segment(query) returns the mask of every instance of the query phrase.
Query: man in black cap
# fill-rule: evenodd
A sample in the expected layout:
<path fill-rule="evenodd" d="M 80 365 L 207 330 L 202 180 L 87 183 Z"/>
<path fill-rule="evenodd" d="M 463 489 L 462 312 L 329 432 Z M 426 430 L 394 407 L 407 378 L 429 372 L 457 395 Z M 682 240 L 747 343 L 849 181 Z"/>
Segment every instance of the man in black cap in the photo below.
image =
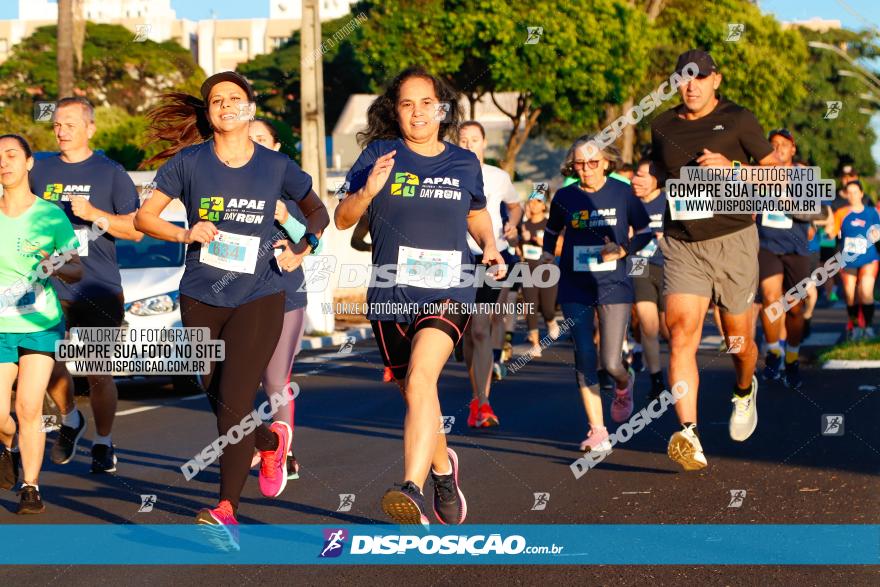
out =
<path fill-rule="evenodd" d="M 752 214 L 728 214 L 713 216 L 713 211 L 683 213 L 669 206 L 664 219 L 665 228 L 661 246 L 666 263 L 664 278 L 668 325 L 671 337 L 670 382 L 685 382 L 687 393 L 676 402 L 676 411 L 683 428 L 670 438 L 668 455 L 687 470 L 703 469 L 707 464 L 696 430 L 698 375 L 696 355 L 700 343 L 703 321 L 711 300 L 720 308 L 723 327 L 736 372 L 730 430 L 732 439 L 742 442 L 751 435 L 757 424 L 756 397 L 758 380 L 753 376 L 758 352 L 751 334 L 752 306 L 758 283 L 758 236 Z M 698 66 L 698 76 L 679 87 L 682 104 L 663 113 L 652 123 L 652 155 L 654 171 L 660 181 L 679 178 L 681 166 L 731 167 L 734 163 L 776 165 L 779 161 L 754 115 L 746 109 L 716 95 L 723 78 L 712 58 L 706 51 L 690 50 L 678 57 L 676 71 L 681 73 L 689 63 Z"/>

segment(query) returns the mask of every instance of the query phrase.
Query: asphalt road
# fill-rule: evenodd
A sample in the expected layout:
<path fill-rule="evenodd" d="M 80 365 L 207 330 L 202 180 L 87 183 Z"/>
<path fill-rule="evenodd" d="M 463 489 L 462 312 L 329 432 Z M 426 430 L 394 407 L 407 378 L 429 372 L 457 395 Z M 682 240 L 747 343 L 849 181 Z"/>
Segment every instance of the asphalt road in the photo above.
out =
<path fill-rule="evenodd" d="M 470 430 L 465 424 L 470 393 L 464 365 L 451 361 L 439 384 L 443 414 L 457 418 L 447 438 L 462 460 L 461 484 L 469 503 L 468 524 L 880 524 L 877 474 L 880 470 L 880 388 L 870 392 L 864 386 L 880 386 L 880 370 L 822 371 L 808 364 L 813 348 L 806 348 L 805 391 L 797 394 L 775 383 L 763 385 L 759 392 L 759 428 L 748 441 L 735 444 L 727 435 L 733 369 L 729 357 L 717 353 L 709 339 L 701 353 L 700 431 L 710 467 L 698 473 L 683 473 L 665 454 L 667 439 L 678 426 L 671 411 L 615 450 L 602 464 L 576 480 L 569 467 L 588 426 L 575 385 L 571 341 L 559 341 L 516 374 L 493 386 L 492 403 L 503 424 L 495 430 Z M 295 451 L 302 466 L 301 474 L 276 501 L 260 496 L 255 471 L 242 496 L 239 518 L 241 524 L 386 524 L 379 505 L 383 492 L 402 475 L 402 401 L 395 385 L 381 383 L 381 361 L 372 341 L 361 341 L 346 355 L 331 349 L 301 353 L 293 373 L 302 390 L 296 401 Z M 169 384 L 123 383 L 114 437 L 120 463 L 115 475 L 89 475 L 89 435 L 72 462 L 60 468 L 46 460 L 40 483 L 47 509 L 42 516 L 15 517 L 16 495 L 0 492 L 0 534 L 14 533 L 17 524 L 190 524 L 197 509 L 215 503 L 220 471 L 216 464 L 187 483 L 179 467 L 215 438 L 215 424 L 205 398 L 175 395 Z M 779 566 L 656 566 L 459 567 L 382 567 L 185 566 L 115 567 L 54 566 L 2 568 L 3 584 L 161 584 L 199 581 L 205 584 L 249 584 L 264 580 L 309 584 L 359 584 L 368 580 L 393 585 L 442 585 L 476 581 L 491 584 L 601 584 L 638 585 L 686 580 L 709 585 L 826 584 L 878 584 L 879 567 Z M 814 319 L 814 331 L 827 336 L 838 330 L 842 310 L 822 310 Z M 822 436 L 822 414 L 843 414 L 844 435 Z M 643 372 L 636 384 L 636 409 L 644 405 L 649 380 Z M 341 493 L 356 496 L 350 512 L 338 512 Z M 152 512 L 138 512 L 145 494 L 157 496 Z M 535 493 L 549 493 L 546 509 L 535 510 Z M 743 496 L 739 507 L 731 507 L 731 491 Z M 79 398 L 81 409 L 91 417 L 86 398 Z M 97 545 L 70 545 L 74 548 L 101 548 Z"/>

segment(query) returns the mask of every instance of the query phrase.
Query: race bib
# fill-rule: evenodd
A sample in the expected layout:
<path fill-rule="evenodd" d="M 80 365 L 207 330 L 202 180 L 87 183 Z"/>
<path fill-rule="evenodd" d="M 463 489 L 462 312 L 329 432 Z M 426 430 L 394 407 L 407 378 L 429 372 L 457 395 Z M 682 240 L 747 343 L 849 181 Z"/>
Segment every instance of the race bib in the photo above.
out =
<path fill-rule="evenodd" d="M 843 249 L 845 253 L 860 255 L 867 253 L 868 240 L 863 237 L 845 237 L 844 242 Z"/>
<path fill-rule="evenodd" d="M 654 238 L 643 249 L 637 252 L 637 256 L 646 257 L 648 258 L 653 257 L 658 248 L 658 243 L 656 238 Z"/>
<path fill-rule="evenodd" d="M 714 215 L 712 210 L 708 210 L 688 211 L 684 200 L 678 199 L 669 201 L 669 207 L 671 219 L 677 221 L 682 221 L 703 219 L 712 218 Z M 708 203 L 712 200 L 708 198 L 704 200 Z M 696 203 L 693 199 L 690 201 Z"/>
<path fill-rule="evenodd" d="M 88 256 L 89 246 L 89 230 L 86 228 L 76 228 L 74 231 L 79 244 L 77 251 L 80 257 Z"/>
<path fill-rule="evenodd" d="M 617 266 L 617 260 L 602 262 L 601 255 L 602 246 L 573 246 L 574 260 L 573 270 L 576 271 L 602 272 L 615 270 Z"/>
<path fill-rule="evenodd" d="M 762 215 L 762 225 L 769 228 L 784 229 L 790 229 L 793 225 L 793 220 L 783 213 L 775 212 L 764 212 Z"/>
<path fill-rule="evenodd" d="M 248 236 L 220 231 L 210 243 L 201 245 L 200 256 L 200 262 L 225 270 L 241 273 L 254 274 L 259 252 L 260 238 L 255 236 Z"/>
<path fill-rule="evenodd" d="M 529 260 L 540 260 L 542 253 L 542 248 L 535 245 L 527 244 L 522 244 L 523 255 L 524 259 Z"/>
<path fill-rule="evenodd" d="M 10 292 L 10 288 L 0 288 L 3 293 L 4 308 L 0 312 L 0 316 L 7 317 L 25 315 L 43 311 L 47 305 L 47 298 L 45 286 L 35 282 L 32 287 L 22 293 L 14 292 Z"/>
<path fill-rule="evenodd" d="M 423 288 L 438 289 L 445 289 L 456 286 L 460 283 L 461 251 L 426 250 L 403 246 L 399 246 L 397 275 L 396 276 L 396 284 Z"/>

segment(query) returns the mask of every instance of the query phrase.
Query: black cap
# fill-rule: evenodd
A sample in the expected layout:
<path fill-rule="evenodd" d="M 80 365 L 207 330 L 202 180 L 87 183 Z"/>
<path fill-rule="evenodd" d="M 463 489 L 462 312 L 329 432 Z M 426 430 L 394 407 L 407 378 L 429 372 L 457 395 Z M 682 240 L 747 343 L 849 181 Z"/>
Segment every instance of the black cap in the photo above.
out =
<path fill-rule="evenodd" d="M 699 71 L 698 75 L 705 76 L 718 71 L 718 69 L 711 55 L 707 51 L 693 49 L 685 52 L 678 57 L 675 72 L 681 74 L 688 63 L 695 63 Z"/>
<path fill-rule="evenodd" d="M 206 79 L 202 85 L 200 91 L 203 99 L 206 103 L 211 90 L 218 83 L 226 81 L 234 83 L 243 89 L 247 95 L 250 102 L 255 101 L 255 94 L 249 82 L 241 75 L 232 71 L 225 71 L 213 75 Z"/>
<path fill-rule="evenodd" d="M 788 129 L 783 128 L 772 130 L 768 135 L 768 141 L 772 140 L 773 137 L 778 135 L 783 137 L 789 140 L 793 144 L 797 144 L 793 135 Z"/>

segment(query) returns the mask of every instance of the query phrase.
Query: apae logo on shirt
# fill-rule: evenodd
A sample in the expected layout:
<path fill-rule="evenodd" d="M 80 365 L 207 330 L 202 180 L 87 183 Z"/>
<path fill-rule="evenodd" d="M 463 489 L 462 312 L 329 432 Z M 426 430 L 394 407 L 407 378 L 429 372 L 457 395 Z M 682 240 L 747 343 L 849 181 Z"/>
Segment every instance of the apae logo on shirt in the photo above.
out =
<path fill-rule="evenodd" d="M 44 200 L 56 202 L 61 201 L 70 201 L 71 196 L 83 197 L 89 200 L 91 185 L 67 184 L 53 183 L 55 184 L 47 184 L 42 196 Z"/>
<path fill-rule="evenodd" d="M 39 255 L 40 247 L 38 244 L 31 241 L 23 237 L 19 237 L 17 241 L 17 251 L 20 255 L 25 257 L 30 256 Z"/>
<path fill-rule="evenodd" d="M 418 198 L 429 198 L 455 200 L 461 200 L 460 182 L 459 178 L 439 177 L 428 177 L 421 181 L 417 175 L 407 172 L 396 172 L 390 188 L 390 196 L 414 197 L 418 193 Z"/>
<path fill-rule="evenodd" d="M 585 210 L 572 213 L 571 220 L 571 226 L 574 228 L 591 228 L 605 226 L 616 226 L 617 222 L 616 213 L 616 208 L 609 208 L 605 209 Z"/>
<path fill-rule="evenodd" d="M 406 172 L 396 172 L 395 175 L 394 181 L 391 185 L 391 195 L 394 196 L 413 197 L 415 194 L 415 190 L 419 185 L 419 178 L 414 174 Z"/>
<path fill-rule="evenodd" d="M 226 220 L 252 224 L 261 224 L 265 216 L 261 213 L 265 208 L 265 200 L 244 198 L 229 198 L 228 203 L 223 196 L 200 197 L 199 212 L 199 219 L 217 223 L 222 220 Z"/>

